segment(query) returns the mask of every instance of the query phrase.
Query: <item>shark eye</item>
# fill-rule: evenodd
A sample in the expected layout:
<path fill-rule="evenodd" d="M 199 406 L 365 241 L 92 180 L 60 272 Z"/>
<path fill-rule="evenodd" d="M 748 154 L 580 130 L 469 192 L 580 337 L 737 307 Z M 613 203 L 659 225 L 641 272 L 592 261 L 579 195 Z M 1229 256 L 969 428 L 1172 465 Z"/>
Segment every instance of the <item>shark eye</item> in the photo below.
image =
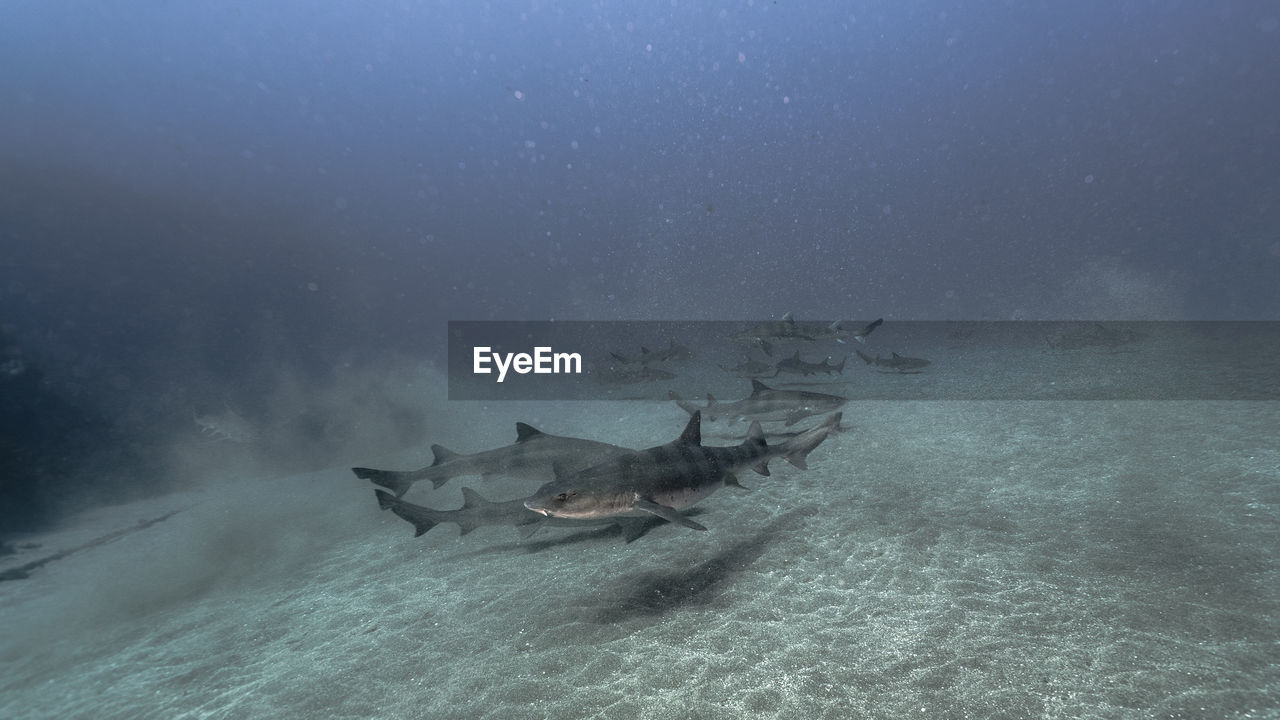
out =
<path fill-rule="evenodd" d="M 566 502 L 577 493 L 575 492 L 562 492 L 555 497 L 556 501 L 561 503 Z"/>

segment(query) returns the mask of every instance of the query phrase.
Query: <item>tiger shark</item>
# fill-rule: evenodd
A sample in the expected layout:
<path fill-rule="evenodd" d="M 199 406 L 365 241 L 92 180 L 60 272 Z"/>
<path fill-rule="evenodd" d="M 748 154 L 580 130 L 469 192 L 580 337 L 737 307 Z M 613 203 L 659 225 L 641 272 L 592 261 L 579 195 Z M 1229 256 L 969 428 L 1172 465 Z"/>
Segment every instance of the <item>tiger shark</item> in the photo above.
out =
<path fill-rule="evenodd" d="M 689 348 L 678 344 L 673 339 L 669 341 L 668 348 L 652 351 L 642 345 L 639 357 L 628 357 L 616 352 L 609 352 L 612 358 L 624 364 L 630 364 L 639 363 L 643 365 L 670 361 L 675 362 L 684 362 L 693 358 L 693 353 Z"/>
<path fill-rule="evenodd" d="M 554 477 L 553 467 L 558 464 L 562 467 L 576 470 L 590 466 L 610 457 L 631 451 L 626 448 L 585 439 L 558 436 L 545 433 L 525 423 L 516 423 L 517 440 L 511 445 L 472 454 L 460 454 L 438 445 L 431 445 L 435 461 L 430 466 L 410 471 L 381 470 L 361 467 L 351 468 L 356 476 L 387 488 L 398 497 L 403 496 L 416 481 L 431 480 L 434 488 L 439 488 L 453 478 L 470 475 L 490 476 L 505 475 L 546 482 Z"/>
<path fill-rule="evenodd" d="M 763 323 L 757 325 L 747 330 L 729 335 L 729 339 L 734 342 L 759 346 L 767 356 L 773 357 L 773 349 L 769 340 L 802 340 L 809 341 L 813 340 L 804 327 L 800 326 L 794 319 L 791 312 L 787 312 L 781 320 Z"/>
<path fill-rule="evenodd" d="M 729 402 L 719 402 L 708 392 L 706 407 L 700 409 L 684 400 L 672 390 L 667 396 L 692 415 L 700 410 L 704 411 L 708 419 L 713 421 L 720 418 L 727 418 L 732 422 L 741 419 L 751 419 L 763 422 L 782 421 L 789 426 L 807 417 L 835 410 L 843 406 L 848 401 L 845 397 L 816 392 L 773 389 L 757 379 L 752 379 L 752 393 L 745 399 Z"/>
<path fill-rule="evenodd" d="M 743 362 L 731 367 L 723 365 L 719 365 L 724 371 L 745 378 L 770 376 L 777 373 L 774 366 L 768 363 L 753 359 L 748 356 L 744 358 Z"/>
<path fill-rule="evenodd" d="M 829 356 L 819 363 L 808 362 L 801 359 L 799 350 L 791 357 L 776 362 L 774 376 L 784 373 L 800 374 L 806 376 L 820 372 L 826 374 L 842 374 L 847 360 L 847 355 L 838 364 L 831 361 Z"/>
<path fill-rule="evenodd" d="M 614 524 L 621 526 L 626 543 L 643 535 L 653 515 L 639 517 L 613 516 L 597 518 L 565 518 L 531 512 L 525 505 L 526 498 L 504 501 L 490 501 L 470 488 L 462 487 L 464 503 L 460 509 L 440 510 L 408 502 L 380 489 L 375 491 L 381 508 L 392 512 L 413 525 L 416 537 L 426 533 L 437 525 L 447 523 L 458 524 L 462 536 L 482 526 L 508 525 L 517 527 L 527 537 L 543 527 L 578 527 Z M 765 447 L 769 458 L 782 457 L 798 467 L 806 468 L 806 456 L 840 426 L 841 414 L 837 412 L 819 425 L 786 438 L 783 442 Z"/>
<path fill-rule="evenodd" d="M 741 332 L 730 335 L 730 340 L 740 343 L 759 345 L 768 356 L 773 357 L 773 349 L 770 340 L 800 340 L 804 341 L 833 340 L 843 344 L 847 337 L 861 343 L 865 342 L 866 337 L 884 322 L 882 318 L 873 321 L 856 330 L 852 330 L 844 327 L 843 321 L 836 321 L 824 326 L 799 324 L 790 311 L 778 321 L 763 323 Z"/>
<path fill-rule="evenodd" d="M 872 357 L 860 351 L 854 351 L 866 364 L 887 368 L 902 373 L 916 373 L 921 372 L 923 368 L 929 366 L 932 362 L 926 359 L 902 356 L 895 352 L 888 358 L 884 358 L 879 355 Z"/>
<path fill-rule="evenodd" d="M 844 343 L 846 338 L 850 338 L 860 343 L 865 343 L 867 337 L 878 327 L 883 324 L 883 317 L 865 325 L 857 330 L 851 330 L 843 327 L 843 321 L 836 321 L 825 327 L 808 329 L 803 332 L 815 340 L 832 339 L 839 343 Z"/>
<path fill-rule="evenodd" d="M 769 475 L 768 462 L 777 455 L 768 445 L 758 421 L 753 422 L 747 437 L 740 446 L 708 447 L 701 444 L 701 413 L 695 411 L 681 435 L 670 443 L 618 456 L 575 473 L 565 474 L 546 484 L 523 502 L 526 508 L 547 517 L 586 519 L 654 515 L 691 529 L 703 531 L 707 528 L 680 513 L 723 487 L 739 485 L 734 473 L 748 468 L 763 476 Z M 783 456 L 799 468 L 808 467 L 804 456 L 826 437 L 825 422 L 814 434 L 807 449 Z M 837 413 L 826 422 L 838 425 L 839 417 Z"/>

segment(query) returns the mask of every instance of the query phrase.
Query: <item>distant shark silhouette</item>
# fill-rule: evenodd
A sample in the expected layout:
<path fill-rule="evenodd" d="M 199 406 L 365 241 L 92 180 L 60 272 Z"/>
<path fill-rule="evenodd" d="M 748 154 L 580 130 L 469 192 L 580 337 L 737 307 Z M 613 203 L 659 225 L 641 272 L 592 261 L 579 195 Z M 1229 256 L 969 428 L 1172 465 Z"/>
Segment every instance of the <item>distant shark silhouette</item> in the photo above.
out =
<path fill-rule="evenodd" d="M 889 358 L 883 358 L 879 355 L 872 357 L 860 351 L 855 351 L 860 358 L 867 364 L 891 369 L 900 373 L 909 373 L 918 372 L 932 363 L 927 359 L 902 356 L 893 352 Z"/>
<path fill-rule="evenodd" d="M 650 351 L 642 345 L 639 357 L 627 357 L 615 352 L 610 352 L 611 357 L 624 364 L 630 364 L 639 363 L 644 365 L 668 361 L 677 362 L 684 362 L 693 358 L 693 352 L 688 348 L 678 344 L 674 340 L 670 340 L 667 348 L 659 351 Z"/>
<path fill-rule="evenodd" d="M 830 357 L 826 358 L 820 363 L 811 363 L 801 359 L 799 350 L 791 357 L 776 362 L 774 376 L 784 373 L 800 374 L 806 376 L 819 373 L 829 374 L 842 374 L 847 358 L 843 358 L 838 364 L 830 363 Z"/>
<path fill-rule="evenodd" d="M 843 326 L 843 321 L 836 321 L 826 326 L 801 325 L 794 320 L 792 313 L 788 312 L 778 321 L 759 324 L 747 330 L 729 335 L 731 341 L 760 346 L 769 357 L 774 356 L 771 341 L 786 340 L 800 340 L 804 341 L 833 340 L 843 343 L 845 338 L 851 338 L 859 342 L 864 342 L 866 337 L 883 323 L 883 318 L 869 323 L 856 331 L 847 330 Z"/>
<path fill-rule="evenodd" d="M 729 402 L 719 402 L 708 392 L 706 408 L 699 408 L 684 400 L 673 391 L 669 391 L 668 396 L 691 415 L 701 410 L 710 421 L 725 418 L 731 421 L 744 420 L 757 420 L 762 422 L 783 421 L 789 426 L 804 418 L 838 409 L 847 402 L 847 398 L 835 395 L 804 391 L 774 389 L 757 379 L 752 379 L 752 393 L 745 399 Z"/>

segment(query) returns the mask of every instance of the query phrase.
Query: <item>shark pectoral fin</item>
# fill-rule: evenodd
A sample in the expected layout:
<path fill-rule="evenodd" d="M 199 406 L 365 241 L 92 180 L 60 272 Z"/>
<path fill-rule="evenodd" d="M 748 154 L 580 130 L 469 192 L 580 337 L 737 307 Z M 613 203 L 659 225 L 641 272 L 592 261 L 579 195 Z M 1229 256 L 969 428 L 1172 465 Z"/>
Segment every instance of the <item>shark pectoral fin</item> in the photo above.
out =
<path fill-rule="evenodd" d="M 753 490 L 742 485 L 736 476 L 732 473 L 725 473 L 723 480 L 724 485 L 737 488 L 747 492 L 752 492 Z"/>
<path fill-rule="evenodd" d="M 672 508 L 658 504 L 648 500 L 638 500 L 635 504 L 635 509 L 646 511 L 664 519 L 674 524 L 679 524 L 694 530 L 705 531 L 707 528 L 691 520 Z"/>

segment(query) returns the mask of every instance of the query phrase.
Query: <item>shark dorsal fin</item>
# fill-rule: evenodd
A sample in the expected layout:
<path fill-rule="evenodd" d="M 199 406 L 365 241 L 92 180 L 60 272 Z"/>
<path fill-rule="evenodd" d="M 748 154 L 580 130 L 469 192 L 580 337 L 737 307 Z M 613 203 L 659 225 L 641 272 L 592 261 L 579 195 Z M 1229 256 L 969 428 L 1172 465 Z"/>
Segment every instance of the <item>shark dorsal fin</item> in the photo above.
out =
<path fill-rule="evenodd" d="M 701 445 L 700 425 L 701 421 L 701 411 L 697 411 L 691 417 L 689 422 L 676 442 L 678 444 L 685 444 L 697 446 Z"/>
<path fill-rule="evenodd" d="M 832 322 L 828 327 L 829 330 L 834 331 L 841 329 L 842 321 L 838 320 Z"/>
<path fill-rule="evenodd" d="M 530 439 L 543 435 L 543 432 L 523 422 L 516 422 L 517 438 L 516 443 L 524 442 Z"/>
<path fill-rule="evenodd" d="M 795 322 L 793 317 L 792 312 L 788 311 L 789 312 L 785 313 L 780 322 L 791 324 Z"/>
<path fill-rule="evenodd" d="M 759 380 L 754 378 L 752 380 L 752 397 L 760 393 L 772 390 L 772 389 Z"/>
<path fill-rule="evenodd" d="M 901 357 L 898 353 L 894 352 L 892 354 L 892 358 L 895 359 L 900 359 Z"/>
<path fill-rule="evenodd" d="M 463 509 L 474 508 L 484 505 L 489 504 L 489 501 L 482 496 L 477 491 L 465 486 L 461 488 L 463 496 Z"/>
<path fill-rule="evenodd" d="M 641 355 L 647 355 L 651 354 L 649 350 L 644 346 L 643 345 L 640 347 L 641 353 Z"/>
<path fill-rule="evenodd" d="M 706 395 L 708 405 L 706 406 L 709 408 L 713 407 L 719 403 L 709 391 Z"/>
<path fill-rule="evenodd" d="M 792 359 L 796 361 L 800 361 L 801 360 L 800 355 L 800 351 L 798 348 L 792 357 Z"/>
<path fill-rule="evenodd" d="M 440 465 L 444 463 L 458 458 L 459 454 L 437 444 L 430 446 L 434 456 L 432 467 Z"/>

